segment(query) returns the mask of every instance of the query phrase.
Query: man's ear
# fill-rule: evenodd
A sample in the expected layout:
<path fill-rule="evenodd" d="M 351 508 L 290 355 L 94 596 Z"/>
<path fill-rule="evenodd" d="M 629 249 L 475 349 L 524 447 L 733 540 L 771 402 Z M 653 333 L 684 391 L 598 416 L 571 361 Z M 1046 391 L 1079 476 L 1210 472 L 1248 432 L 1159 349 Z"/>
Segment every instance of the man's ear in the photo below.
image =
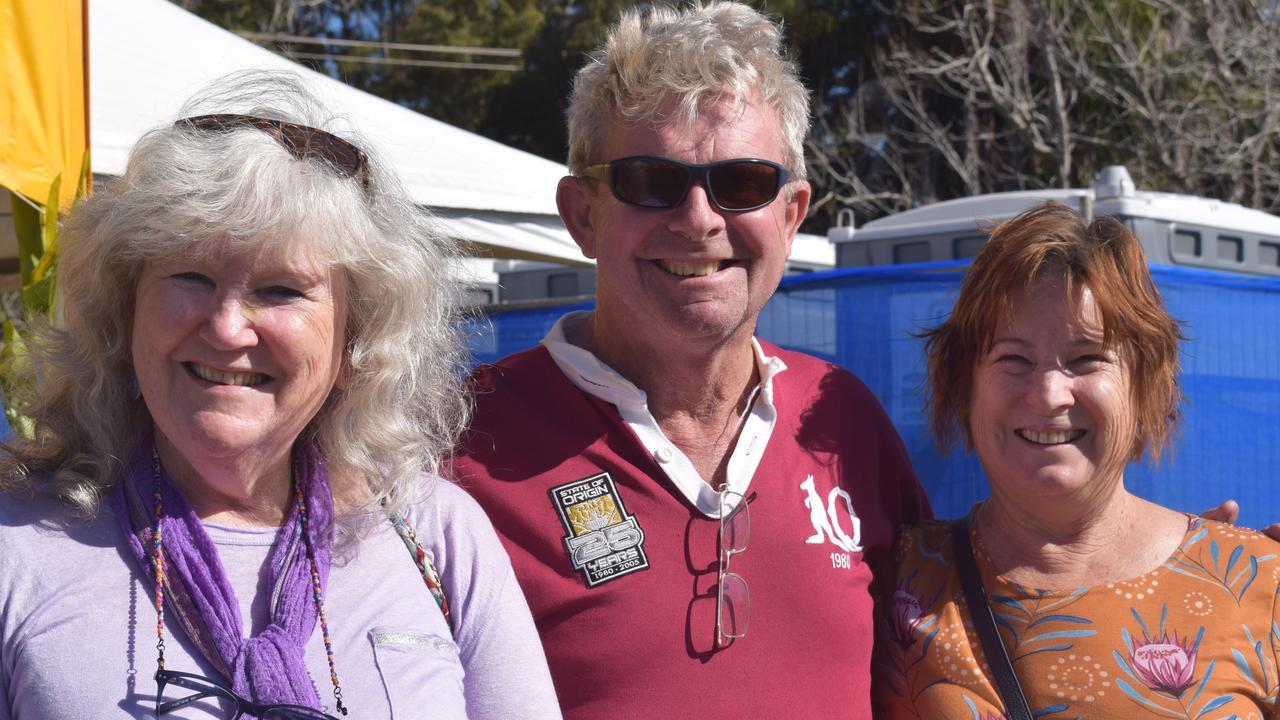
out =
<path fill-rule="evenodd" d="M 790 255 L 795 236 L 806 217 L 812 193 L 811 187 L 807 181 L 796 181 L 791 184 L 790 192 L 785 198 L 787 203 L 784 218 L 786 226 L 787 248 L 787 255 Z"/>
<path fill-rule="evenodd" d="M 557 185 L 556 200 L 559 213 L 571 236 L 587 258 L 596 259 L 596 234 L 591 215 L 593 192 L 588 184 L 592 180 L 571 176 L 563 176 Z"/>

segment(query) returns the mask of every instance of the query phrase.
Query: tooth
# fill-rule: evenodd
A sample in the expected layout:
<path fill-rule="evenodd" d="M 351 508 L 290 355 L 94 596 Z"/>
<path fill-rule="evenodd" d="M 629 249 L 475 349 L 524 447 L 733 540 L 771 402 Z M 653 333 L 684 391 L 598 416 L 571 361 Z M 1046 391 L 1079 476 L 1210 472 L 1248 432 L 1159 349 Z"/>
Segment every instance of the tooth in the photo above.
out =
<path fill-rule="evenodd" d="M 192 363 L 191 366 L 196 375 L 209 382 L 225 385 L 242 386 L 254 386 L 264 381 L 265 377 L 257 373 L 245 373 L 223 372 Z"/>
<path fill-rule="evenodd" d="M 717 271 L 720 266 L 720 262 L 693 264 L 695 263 L 681 263 L 666 261 L 662 261 L 662 267 L 672 274 L 680 276 L 697 276 L 699 277 L 709 275 Z"/>
<path fill-rule="evenodd" d="M 1020 430 L 1019 433 L 1023 438 L 1034 443 L 1044 445 L 1055 445 L 1073 441 L 1082 435 L 1083 431 L 1078 430 L 1064 431 L 1050 431 L 1046 432 L 1027 430 Z"/>

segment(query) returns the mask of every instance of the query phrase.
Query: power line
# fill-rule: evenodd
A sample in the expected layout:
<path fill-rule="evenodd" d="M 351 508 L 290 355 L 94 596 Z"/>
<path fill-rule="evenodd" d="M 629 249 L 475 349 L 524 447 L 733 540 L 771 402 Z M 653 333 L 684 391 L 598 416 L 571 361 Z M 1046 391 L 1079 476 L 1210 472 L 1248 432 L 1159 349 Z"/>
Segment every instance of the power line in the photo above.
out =
<path fill-rule="evenodd" d="M 378 41 L 331 38 L 318 38 L 277 33 L 240 32 L 241 36 L 259 43 L 268 42 L 329 45 L 337 46 L 440 53 L 479 55 L 519 58 L 523 54 L 520 49 L 438 45 L 407 43 L 390 43 Z"/>
<path fill-rule="evenodd" d="M 520 65 L 512 64 L 473 63 L 445 61 L 419 60 L 396 58 L 364 57 L 352 55 L 320 53 L 288 53 L 289 57 L 306 59 L 327 60 L 373 64 L 463 69 L 503 71 L 515 71 L 520 69 Z"/>

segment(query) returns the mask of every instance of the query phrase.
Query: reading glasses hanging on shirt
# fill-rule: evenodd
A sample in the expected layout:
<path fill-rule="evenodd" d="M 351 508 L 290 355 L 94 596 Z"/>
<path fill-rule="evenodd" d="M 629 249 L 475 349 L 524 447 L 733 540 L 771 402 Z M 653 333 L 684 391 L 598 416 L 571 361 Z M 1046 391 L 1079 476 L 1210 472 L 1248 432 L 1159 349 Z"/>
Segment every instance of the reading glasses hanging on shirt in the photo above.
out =
<path fill-rule="evenodd" d="M 259 704 L 248 700 L 216 680 L 191 673 L 162 670 L 157 671 L 155 678 L 158 684 L 157 705 L 157 716 L 163 716 L 193 703 L 212 704 L 220 707 L 225 717 L 235 720 L 250 717 L 266 720 L 340 720 L 333 716 L 312 708 L 289 704 Z M 161 700 L 168 685 L 180 687 L 193 693 L 180 699 L 165 701 Z"/>
<path fill-rule="evenodd" d="M 747 634 L 750 618 L 750 596 L 746 580 L 736 573 L 730 571 L 731 557 L 746 550 L 750 533 L 750 522 L 749 499 L 722 486 L 718 493 L 719 507 L 719 557 L 716 622 L 717 647 L 723 648 Z"/>

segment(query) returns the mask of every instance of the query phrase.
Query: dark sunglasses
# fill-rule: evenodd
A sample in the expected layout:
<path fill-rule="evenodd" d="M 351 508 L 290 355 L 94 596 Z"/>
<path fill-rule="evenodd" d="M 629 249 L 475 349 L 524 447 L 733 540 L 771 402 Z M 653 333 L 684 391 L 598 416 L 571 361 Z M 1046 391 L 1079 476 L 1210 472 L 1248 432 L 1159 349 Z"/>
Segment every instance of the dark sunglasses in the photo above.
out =
<path fill-rule="evenodd" d="M 174 125 L 209 132 L 224 132 L 247 127 L 260 130 L 271 136 L 297 159 L 318 158 L 330 165 L 341 177 L 355 177 L 359 179 L 363 188 L 368 191 L 368 159 L 364 152 L 351 143 L 324 130 L 285 121 L 238 114 L 212 114 L 180 119 Z"/>
<path fill-rule="evenodd" d="M 211 698 L 235 704 L 235 712 L 230 716 L 230 720 L 238 720 L 246 716 L 268 720 L 340 720 L 333 716 L 308 707 L 289 704 L 259 704 L 251 702 L 218 682 L 195 674 L 164 670 L 157 670 L 155 678 L 158 685 L 156 713 L 157 718 L 198 701 Z M 180 699 L 164 702 L 160 700 L 168 683 L 191 691 L 195 694 Z"/>
<path fill-rule="evenodd" d="M 702 183 L 712 204 L 721 211 L 744 212 L 766 206 L 774 200 L 783 186 L 793 178 L 783 166 L 770 161 L 752 158 L 731 159 L 707 164 L 688 164 L 666 158 L 649 156 L 631 156 L 586 167 L 581 176 L 608 181 L 613 194 L 619 201 L 643 208 L 668 209 L 681 205 L 695 180 Z"/>

